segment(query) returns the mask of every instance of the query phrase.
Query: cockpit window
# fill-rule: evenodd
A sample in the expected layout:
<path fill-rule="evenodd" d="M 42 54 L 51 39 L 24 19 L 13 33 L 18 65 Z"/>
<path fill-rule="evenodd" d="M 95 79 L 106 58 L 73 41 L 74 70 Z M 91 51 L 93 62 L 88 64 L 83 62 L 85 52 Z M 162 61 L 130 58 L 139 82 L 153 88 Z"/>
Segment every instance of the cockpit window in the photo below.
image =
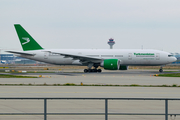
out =
<path fill-rule="evenodd" d="M 173 57 L 173 55 L 168 55 L 168 57 Z"/>

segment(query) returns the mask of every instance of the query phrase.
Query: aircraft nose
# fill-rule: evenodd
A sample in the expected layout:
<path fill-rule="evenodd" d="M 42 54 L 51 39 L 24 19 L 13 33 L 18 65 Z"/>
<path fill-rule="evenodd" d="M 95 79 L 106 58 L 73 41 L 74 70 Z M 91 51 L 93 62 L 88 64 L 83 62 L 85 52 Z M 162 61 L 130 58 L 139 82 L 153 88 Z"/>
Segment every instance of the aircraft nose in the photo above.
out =
<path fill-rule="evenodd" d="M 177 58 L 175 57 L 173 57 L 173 62 L 177 61 Z"/>

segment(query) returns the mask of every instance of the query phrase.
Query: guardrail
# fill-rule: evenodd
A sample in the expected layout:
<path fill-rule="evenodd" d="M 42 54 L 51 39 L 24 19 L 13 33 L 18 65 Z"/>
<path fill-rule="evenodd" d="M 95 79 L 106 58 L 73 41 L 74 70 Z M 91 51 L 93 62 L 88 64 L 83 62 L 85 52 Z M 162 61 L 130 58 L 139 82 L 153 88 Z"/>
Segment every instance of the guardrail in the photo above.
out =
<path fill-rule="evenodd" d="M 175 116 L 180 115 L 180 114 L 168 114 L 168 101 L 171 100 L 180 100 L 178 97 L 178 99 L 174 98 L 0 98 L 0 99 L 9 100 L 44 100 L 44 113 L 0 113 L 0 115 L 44 115 L 44 120 L 47 120 L 47 115 L 105 115 L 105 120 L 108 120 L 108 115 L 165 115 L 165 120 L 168 120 L 168 115 L 172 116 L 173 115 Z M 58 100 L 56 99 L 63 100 L 104 100 L 105 102 L 105 112 L 103 113 L 47 113 L 47 100 Z M 164 114 L 160 113 L 154 114 L 156 113 L 108 113 L 108 100 L 164 100 L 165 102 L 165 112 Z"/>

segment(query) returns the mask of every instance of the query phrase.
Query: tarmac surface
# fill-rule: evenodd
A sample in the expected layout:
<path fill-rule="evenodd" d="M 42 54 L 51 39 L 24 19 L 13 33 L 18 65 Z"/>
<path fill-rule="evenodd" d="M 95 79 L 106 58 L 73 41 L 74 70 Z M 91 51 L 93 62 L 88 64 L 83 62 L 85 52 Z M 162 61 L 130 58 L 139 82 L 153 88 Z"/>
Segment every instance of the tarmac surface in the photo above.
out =
<path fill-rule="evenodd" d="M 99 97 L 108 98 L 180 98 L 180 91 L 179 87 L 123 87 L 101 86 L 0 86 L 0 97 L 66 97 L 84 97 L 101 98 Z M 81 81 L 85 84 L 114 84 L 129 85 L 133 84 L 146 85 L 161 85 L 165 84 L 170 85 L 175 84 L 180 85 L 180 79 L 176 78 L 156 77 L 151 75 L 160 74 L 153 70 L 127 70 L 129 71 L 116 72 L 90 73 L 85 74 L 83 73 L 61 73 L 51 74 L 45 73 L 43 78 L 20 78 L 0 78 L 0 84 L 18 84 L 22 83 L 43 84 L 55 84 L 71 83 L 80 84 Z M 47 112 L 50 113 L 104 113 L 105 109 L 103 100 L 47 100 Z M 165 101 L 140 101 L 110 100 L 108 103 L 108 112 L 111 113 L 160 113 L 165 114 Z M 43 113 L 43 100 L 0 100 L 0 113 Z M 94 119 L 101 120 L 105 119 L 104 115 L 47 115 L 48 120 L 57 120 L 61 119 L 66 120 L 78 120 L 83 119 L 90 120 Z M 139 116 L 141 115 L 109 115 L 109 120 L 117 120 L 121 119 L 126 120 L 133 120 L 131 119 L 140 120 L 150 120 L 154 119 L 159 120 L 164 120 L 165 118 L 163 115 L 159 116 L 147 115 Z M 20 115 L 0 115 L 0 119 L 15 120 L 27 120 L 31 119 L 38 120 L 44 120 L 43 115 L 28 115 L 24 116 Z M 169 101 L 169 113 L 174 114 L 180 113 L 180 101 Z M 176 119 L 180 119 L 180 116 L 176 116 Z M 170 115 L 168 119 L 171 119 Z"/>
<path fill-rule="evenodd" d="M 42 76 L 42 78 L 32 78 L 34 79 L 29 78 L 23 79 L 25 78 L 0 78 L 0 84 L 46 84 L 62 84 L 69 83 L 80 84 L 81 82 L 84 84 L 98 84 L 103 85 L 107 84 L 120 85 L 129 85 L 133 84 L 144 85 L 171 85 L 175 84 L 180 85 L 180 78 L 176 77 L 156 77 L 152 75 L 159 74 L 160 74 L 158 71 L 154 70 L 128 70 L 126 71 L 113 71 L 98 73 L 84 73 L 80 72 L 74 73 L 75 72 L 70 73 L 70 72 L 65 73 L 61 72 L 57 73 L 24 73 L 20 75 L 35 76 L 43 75 Z"/>

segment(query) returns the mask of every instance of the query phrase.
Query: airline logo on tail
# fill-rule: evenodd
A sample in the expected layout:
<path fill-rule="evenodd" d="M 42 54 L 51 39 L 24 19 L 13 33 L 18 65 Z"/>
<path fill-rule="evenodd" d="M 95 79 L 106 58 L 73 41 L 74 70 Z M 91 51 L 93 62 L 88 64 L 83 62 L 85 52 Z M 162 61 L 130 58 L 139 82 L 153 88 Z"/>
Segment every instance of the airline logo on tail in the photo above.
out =
<path fill-rule="evenodd" d="M 23 45 L 26 44 L 30 42 L 30 39 L 28 38 L 23 38 L 22 39 L 27 41 L 21 44 Z"/>

